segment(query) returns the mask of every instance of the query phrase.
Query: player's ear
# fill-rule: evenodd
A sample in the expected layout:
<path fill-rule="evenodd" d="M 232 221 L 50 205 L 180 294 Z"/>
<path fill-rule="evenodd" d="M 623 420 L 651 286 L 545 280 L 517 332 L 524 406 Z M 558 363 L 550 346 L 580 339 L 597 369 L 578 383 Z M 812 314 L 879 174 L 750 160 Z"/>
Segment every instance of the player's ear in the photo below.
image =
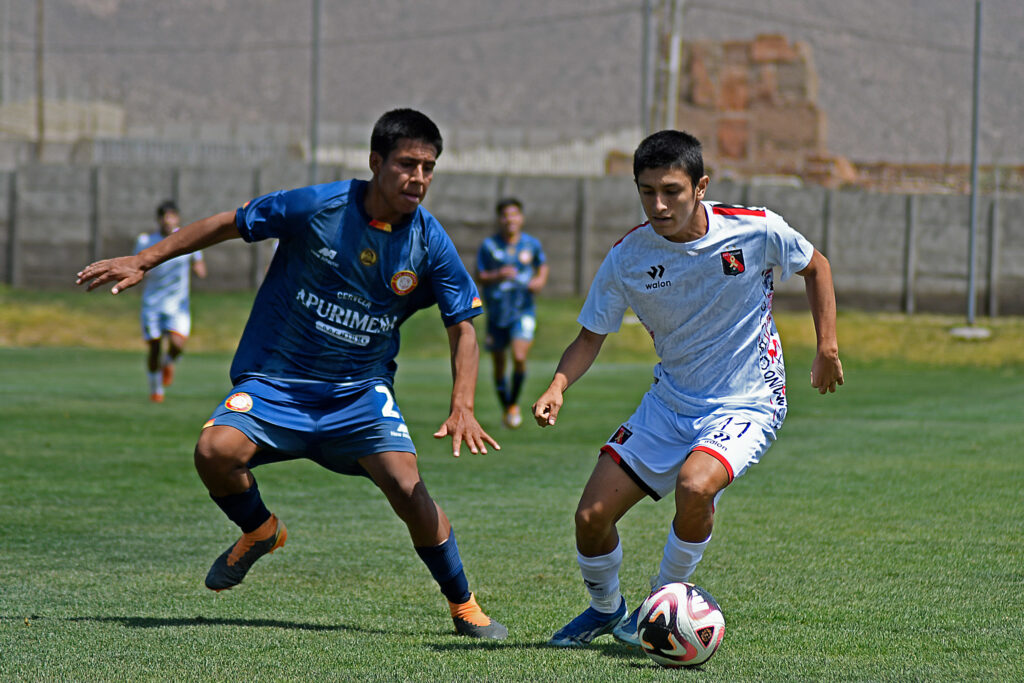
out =
<path fill-rule="evenodd" d="M 369 167 L 374 176 L 378 174 L 383 164 L 384 160 L 380 153 L 375 151 L 371 151 L 369 157 Z"/>
<path fill-rule="evenodd" d="M 705 175 L 704 174 L 698 182 L 695 192 L 696 199 L 703 200 L 705 194 L 709 183 L 709 176 Z"/>

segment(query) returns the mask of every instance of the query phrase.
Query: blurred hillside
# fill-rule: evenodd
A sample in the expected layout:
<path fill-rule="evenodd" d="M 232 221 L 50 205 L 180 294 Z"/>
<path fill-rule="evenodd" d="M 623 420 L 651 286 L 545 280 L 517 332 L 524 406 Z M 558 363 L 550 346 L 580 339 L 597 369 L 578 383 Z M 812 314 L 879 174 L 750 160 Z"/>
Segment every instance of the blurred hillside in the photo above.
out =
<path fill-rule="evenodd" d="M 351 2 L 324 0 L 321 23 L 321 118 L 326 145 L 362 131 L 387 107 L 413 105 L 434 116 L 447 134 L 540 145 L 587 136 L 617 135 L 629 142 L 639 136 L 642 17 L 640 0 L 386 0 Z M 286 148 L 304 140 L 310 116 L 311 0 L 45 0 L 43 91 L 48 101 L 103 102 L 123 112 L 122 134 L 135 138 L 220 140 L 258 137 Z M 856 161 L 949 164 L 969 161 L 974 0 L 689 0 L 684 15 L 683 40 L 746 40 L 770 32 L 809 44 L 819 81 L 818 102 L 827 122 L 825 145 L 830 152 Z M 983 163 L 1024 164 L 1024 138 L 1017 133 L 1024 116 L 1024 1 L 985 0 L 981 159 Z M 36 2 L 4 0 L 0 4 L 4 41 L 3 105 L 22 106 L 36 95 Z"/>

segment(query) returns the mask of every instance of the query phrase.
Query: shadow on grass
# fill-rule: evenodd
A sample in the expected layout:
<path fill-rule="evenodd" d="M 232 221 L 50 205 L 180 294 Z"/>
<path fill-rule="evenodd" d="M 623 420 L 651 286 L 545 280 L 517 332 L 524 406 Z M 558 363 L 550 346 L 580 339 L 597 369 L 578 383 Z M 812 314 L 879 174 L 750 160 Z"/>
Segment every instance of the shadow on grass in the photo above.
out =
<path fill-rule="evenodd" d="M 378 629 L 369 629 L 341 624 L 315 624 L 273 619 L 243 619 L 208 618 L 203 616 L 174 618 L 142 617 L 83 616 L 62 618 L 63 621 L 80 622 L 120 623 L 126 627 L 143 629 L 150 628 L 202 626 L 234 626 L 282 629 L 304 631 L 346 631 L 382 635 L 389 632 Z"/>
<path fill-rule="evenodd" d="M 550 645 L 547 641 L 529 642 L 460 639 L 456 642 L 447 643 L 432 643 L 425 646 L 429 649 L 441 652 L 464 651 L 482 648 L 503 649 L 576 652 L 590 651 L 609 658 L 624 660 L 634 660 L 647 664 L 652 663 L 637 649 L 620 643 L 594 643 L 582 648 L 567 648 Z"/>

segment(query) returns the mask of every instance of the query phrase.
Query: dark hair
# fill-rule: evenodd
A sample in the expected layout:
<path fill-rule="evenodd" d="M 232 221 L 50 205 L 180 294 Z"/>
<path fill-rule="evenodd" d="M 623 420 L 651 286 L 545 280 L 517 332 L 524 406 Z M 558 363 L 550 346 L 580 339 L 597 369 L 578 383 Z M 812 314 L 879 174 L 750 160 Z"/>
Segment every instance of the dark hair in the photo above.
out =
<path fill-rule="evenodd" d="M 431 119 L 421 112 L 411 109 L 403 108 L 389 111 L 382 115 L 375 124 L 371 135 L 370 146 L 372 152 L 376 152 L 386 159 L 396 146 L 399 140 L 404 138 L 424 142 L 433 146 L 438 157 L 441 155 L 443 144 L 442 137 L 437 127 Z"/>
<path fill-rule="evenodd" d="M 510 206 L 514 206 L 522 212 L 523 207 L 522 203 L 517 197 L 505 197 L 498 200 L 495 210 L 497 215 L 501 215 L 506 208 Z"/>
<path fill-rule="evenodd" d="M 171 199 L 167 199 L 159 204 L 156 210 L 156 214 L 157 218 L 161 218 L 168 212 L 180 213 L 177 205 L 175 201 Z"/>
<path fill-rule="evenodd" d="M 674 130 L 663 130 L 646 137 L 635 150 L 633 163 L 634 181 L 638 181 L 640 173 L 647 169 L 658 168 L 678 168 L 684 170 L 690 178 L 695 188 L 704 174 L 704 167 L 700 142 L 697 138 L 686 132 Z"/>

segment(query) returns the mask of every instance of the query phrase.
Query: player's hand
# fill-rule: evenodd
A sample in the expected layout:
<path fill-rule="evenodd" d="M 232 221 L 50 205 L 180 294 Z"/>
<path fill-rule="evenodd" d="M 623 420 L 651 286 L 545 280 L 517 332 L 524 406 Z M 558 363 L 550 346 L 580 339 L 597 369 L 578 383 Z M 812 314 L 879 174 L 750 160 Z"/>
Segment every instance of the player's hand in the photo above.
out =
<path fill-rule="evenodd" d="M 459 457 L 463 441 L 468 446 L 473 454 L 484 454 L 488 453 L 486 445 L 489 444 L 497 450 L 500 450 L 500 446 L 480 425 L 471 411 L 467 410 L 453 410 L 449 417 L 433 435 L 437 440 L 448 436 L 452 436 L 453 456 Z"/>
<path fill-rule="evenodd" d="M 813 361 L 811 375 L 811 386 L 819 390 L 819 394 L 834 393 L 837 386 L 844 384 L 844 376 L 841 362 L 837 355 L 818 353 Z"/>
<path fill-rule="evenodd" d="M 539 399 L 533 404 L 532 409 L 533 415 L 538 425 L 542 427 L 552 426 L 556 423 L 557 417 L 563 403 L 563 392 L 553 387 L 549 387 Z"/>
<path fill-rule="evenodd" d="M 511 265 L 505 265 L 500 268 L 498 272 L 500 277 L 505 280 L 515 279 L 518 275 L 518 270 L 515 266 Z"/>
<path fill-rule="evenodd" d="M 76 285 L 87 283 L 87 291 L 91 291 L 104 284 L 112 281 L 116 283 L 110 292 L 115 295 L 141 281 L 145 273 L 136 256 L 126 256 L 94 262 L 87 266 L 77 274 Z"/>

